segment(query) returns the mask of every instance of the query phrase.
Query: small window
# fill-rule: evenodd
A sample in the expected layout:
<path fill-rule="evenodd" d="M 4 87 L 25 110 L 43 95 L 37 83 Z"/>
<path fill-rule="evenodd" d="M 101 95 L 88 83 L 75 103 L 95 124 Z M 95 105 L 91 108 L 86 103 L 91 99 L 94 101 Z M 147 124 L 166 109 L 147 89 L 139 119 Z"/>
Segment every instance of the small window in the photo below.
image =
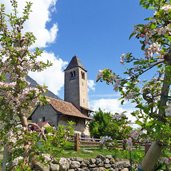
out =
<path fill-rule="evenodd" d="M 81 71 L 81 75 L 82 79 L 85 79 L 85 73 Z"/>
<path fill-rule="evenodd" d="M 42 122 L 45 122 L 46 121 L 44 116 L 42 119 Z"/>
<path fill-rule="evenodd" d="M 78 119 L 75 119 L 74 122 L 77 127 L 78 124 Z"/>
<path fill-rule="evenodd" d="M 70 74 L 70 79 L 75 79 L 76 76 L 76 72 L 75 71 L 71 71 Z"/>

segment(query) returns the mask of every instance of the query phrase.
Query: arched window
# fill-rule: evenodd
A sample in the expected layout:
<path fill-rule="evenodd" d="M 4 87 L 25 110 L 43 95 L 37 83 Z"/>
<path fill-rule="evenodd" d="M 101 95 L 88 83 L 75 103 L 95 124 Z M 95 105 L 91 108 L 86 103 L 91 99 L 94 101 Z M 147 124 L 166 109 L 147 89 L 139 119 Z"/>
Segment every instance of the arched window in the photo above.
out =
<path fill-rule="evenodd" d="M 85 74 L 82 70 L 81 72 L 81 75 L 82 79 L 85 79 Z"/>
<path fill-rule="evenodd" d="M 75 79 L 76 75 L 76 71 L 71 71 L 70 74 L 70 79 Z"/>

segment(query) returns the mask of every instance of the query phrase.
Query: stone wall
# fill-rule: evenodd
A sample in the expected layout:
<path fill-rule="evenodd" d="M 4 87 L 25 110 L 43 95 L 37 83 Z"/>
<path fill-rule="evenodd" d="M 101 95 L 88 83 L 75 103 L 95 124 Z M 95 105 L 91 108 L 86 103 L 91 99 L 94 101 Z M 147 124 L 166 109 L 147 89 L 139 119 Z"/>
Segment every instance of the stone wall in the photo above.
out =
<path fill-rule="evenodd" d="M 88 129 L 87 131 L 88 128 L 86 127 L 88 127 L 86 123 L 85 124 L 86 120 L 82 118 L 74 117 L 63 115 L 62 115 L 59 120 L 58 124 L 61 125 L 59 124 L 67 126 L 68 125 L 68 121 L 73 121 L 75 123 L 74 127 L 74 131 L 75 133 L 79 133 L 81 136 L 81 133 L 83 133 L 87 136 L 91 135 L 90 134 Z"/>
<path fill-rule="evenodd" d="M 105 156 L 99 155 L 95 158 L 88 159 L 76 158 L 62 158 L 57 162 L 58 161 L 53 161 L 47 166 L 43 166 L 38 164 L 34 166 L 33 170 L 36 171 L 129 171 L 130 165 L 130 164 L 129 160 L 124 160 L 114 159 L 111 155 Z"/>
<path fill-rule="evenodd" d="M 49 124 L 53 126 L 57 127 L 57 112 L 53 109 L 51 105 L 47 104 L 49 105 L 42 106 L 38 106 L 34 112 L 33 111 L 32 118 L 32 122 L 36 122 L 35 123 L 43 121 L 43 117 L 44 117 L 46 122 L 47 120 Z"/>

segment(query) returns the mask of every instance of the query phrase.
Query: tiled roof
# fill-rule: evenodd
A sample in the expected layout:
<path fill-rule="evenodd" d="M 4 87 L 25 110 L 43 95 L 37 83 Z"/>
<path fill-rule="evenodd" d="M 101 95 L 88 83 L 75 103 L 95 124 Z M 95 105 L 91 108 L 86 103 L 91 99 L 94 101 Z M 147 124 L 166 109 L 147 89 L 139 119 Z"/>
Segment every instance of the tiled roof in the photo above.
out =
<path fill-rule="evenodd" d="M 87 119 L 92 119 L 88 117 L 83 114 L 71 103 L 58 99 L 50 98 L 48 96 L 49 102 L 56 111 L 60 112 L 60 113 L 65 115 L 77 117 Z"/>
<path fill-rule="evenodd" d="M 67 70 L 69 70 L 76 67 L 80 67 L 84 70 L 86 71 L 82 64 L 80 62 L 79 58 L 76 56 L 74 56 L 71 60 L 66 69 L 65 68 L 65 72 Z"/>

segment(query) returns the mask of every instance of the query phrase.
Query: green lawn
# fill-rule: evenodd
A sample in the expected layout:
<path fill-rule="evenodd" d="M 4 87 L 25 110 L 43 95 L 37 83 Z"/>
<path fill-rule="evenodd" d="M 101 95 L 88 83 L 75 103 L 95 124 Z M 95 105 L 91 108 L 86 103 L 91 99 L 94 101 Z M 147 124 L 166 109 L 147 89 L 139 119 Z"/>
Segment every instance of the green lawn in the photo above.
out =
<path fill-rule="evenodd" d="M 133 162 L 138 163 L 141 161 L 144 156 L 144 149 L 136 149 L 131 151 L 131 154 L 129 151 L 120 149 L 113 149 L 107 150 L 109 149 L 104 149 L 98 148 L 94 149 L 88 148 L 90 149 L 84 148 L 82 148 L 77 152 L 73 150 L 73 146 L 71 143 L 70 145 L 68 144 L 65 149 L 61 151 L 62 152 L 56 154 L 56 158 L 65 157 L 75 157 L 88 158 L 94 158 L 98 156 L 96 155 L 102 155 L 106 156 L 107 155 L 111 155 L 115 158 L 124 159 L 131 159 Z"/>

